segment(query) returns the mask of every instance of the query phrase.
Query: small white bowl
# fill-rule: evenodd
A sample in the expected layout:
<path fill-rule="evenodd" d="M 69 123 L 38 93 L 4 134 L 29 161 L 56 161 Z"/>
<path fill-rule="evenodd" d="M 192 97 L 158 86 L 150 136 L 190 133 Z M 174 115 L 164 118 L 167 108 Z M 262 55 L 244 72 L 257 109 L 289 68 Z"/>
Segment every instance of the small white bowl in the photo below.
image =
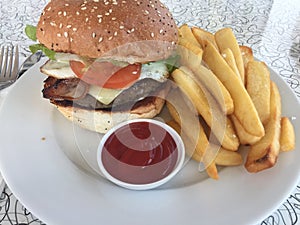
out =
<path fill-rule="evenodd" d="M 183 142 L 181 138 L 175 130 L 166 124 L 162 122 L 152 119 L 136 119 L 124 122 L 117 125 L 108 131 L 103 137 L 98 147 L 97 158 L 98 165 L 103 175 L 109 180 L 115 184 L 128 189 L 137 190 L 143 190 L 152 189 L 157 187 L 167 182 L 175 176 L 179 172 L 183 165 L 185 156 L 185 150 Z M 110 161 L 109 165 L 122 165 L 122 170 L 117 170 L 124 172 L 124 168 L 128 171 L 135 167 L 138 168 L 139 174 L 136 176 L 132 176 L 129 171 L 126 174 L 136 178 L 137 177 L 145 177 L 143 173 L 148 170 L 152 170 L 152 175 L 154 168 L 156 172 L 158 163 L 148 166 L 138 166 L 128 165 L 127 163 L 123 163 L 118 160 L 110 154 L 109 154 L 107 150 L 103 150 L 106 142 L 116 134 L 116 132 L 129 127 L 130 126 L 137 126 L 138 122 L 142 126 L 143 123 L 150 123 L 149 127 L 158 127 L 158 129 L 162 128 L 166 133 L 165 137 L 168 133 L 173 140 L 172 145 L 175 142 L 177 149 L 177 155 L 172 153 L 169 158 L 175 158 L 172 163 L 171 160 L 167 161 L 163 160 L 162 162 L 167 163 L 171 162 L 172 166 L 168 174 L 164 175 L 158 178 L 154 181 L 140 183 L 136 182 L 133 183 L 119 179 L 112 175 L 105 166 L 106 162 L 103 163 L 103 159 L 105 161 L 102 157 L 104 153 L 104 158 L 109 158 L 116 161 Z M 134 146 L 139 140 L 141 143 L 141 139 L 132 140 L 137 137 L 136 136 L 127 139 L 125 145 L 127 146 L 133 143 Z M 150 136 L 146 137 L 150 141 L 155 139 L 164 138 L 161 136 L 155 135 L 155 132 L 150 132 Z"/>

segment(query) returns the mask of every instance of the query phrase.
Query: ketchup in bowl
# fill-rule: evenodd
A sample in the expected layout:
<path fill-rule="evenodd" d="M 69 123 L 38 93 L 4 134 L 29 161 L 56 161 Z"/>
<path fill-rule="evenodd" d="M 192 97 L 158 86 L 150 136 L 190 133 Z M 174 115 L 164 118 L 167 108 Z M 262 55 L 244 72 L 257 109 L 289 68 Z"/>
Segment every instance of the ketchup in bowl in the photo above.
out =
<path fill-rule="evenodd" d="M 149 119 L 139 119 L 123 123 L 109 131 L 103 138 L 99 146 L 98 158 L 97 158 L 100 169 L 106 178 L 121 186 L 133 189 L 146 189 L 153 188 L 162 184 L 170 179 L 177 173 L 183 164 L 184 156 L 184 148 L 180 137 L 172 128 L 161 122 Z"/>

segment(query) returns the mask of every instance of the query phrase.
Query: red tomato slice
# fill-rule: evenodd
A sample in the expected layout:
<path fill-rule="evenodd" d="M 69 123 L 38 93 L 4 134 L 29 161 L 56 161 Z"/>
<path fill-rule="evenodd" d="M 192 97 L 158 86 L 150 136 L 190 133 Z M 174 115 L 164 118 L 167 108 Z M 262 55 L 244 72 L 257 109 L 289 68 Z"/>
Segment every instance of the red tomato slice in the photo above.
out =
<path fill-rule="evenodd" d="M 135 82 L 139 78 L 141 71 L 141 64 L 131 64 L 125 67 L 117 66 L 109 62 L 95 62 L 91 64 L 88 68 L 81 62 L 77 61 L 70 61 L 70 66 L 73 71 L 79 78 L 87 83 L 99 86 L 104 88 L 117 89 L 121 89 L 126 87 Z"/>

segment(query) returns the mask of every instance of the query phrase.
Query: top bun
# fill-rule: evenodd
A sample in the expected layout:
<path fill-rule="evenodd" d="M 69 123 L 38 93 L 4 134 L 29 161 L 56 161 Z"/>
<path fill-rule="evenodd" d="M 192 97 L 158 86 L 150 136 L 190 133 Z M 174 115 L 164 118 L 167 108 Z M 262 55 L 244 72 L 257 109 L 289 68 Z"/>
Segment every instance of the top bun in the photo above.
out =
<path fill-rule="evenodd" d="M 37 37 L 40 43 L 44 44 L 48 48 L 57 52 L 73 53 L 78 55 L 92 58 L 107 57 L 130 62 L 141 62 L 154 61 L 166 58 L 171 54 L 178 40 L 178 34 L 176 24 L 167 8 L 158 0 L 153 1 L 149 0 L 52 0 L 47 5 L 41 15 L 37 28 Z"/>

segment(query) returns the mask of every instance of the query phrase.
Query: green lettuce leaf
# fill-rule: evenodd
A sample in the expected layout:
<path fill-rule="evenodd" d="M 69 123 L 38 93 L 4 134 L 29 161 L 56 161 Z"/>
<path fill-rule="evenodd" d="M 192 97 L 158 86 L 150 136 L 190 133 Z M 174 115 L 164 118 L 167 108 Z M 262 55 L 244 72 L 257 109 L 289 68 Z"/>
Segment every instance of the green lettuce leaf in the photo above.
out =
<path fill-rule="evenodd" d="M 36 27 L 31 25 L 26 25 L 25 29 L 25 33 L 29 39 L 34 40 L 32 41 L 37 41 L 36 34 Z"/>
<path fill-rule="evenodd" d="M 44 45 L 40 44 L 33 44 L 35 45 L 30 45 L 29 48 L 32 53 L 34 53 L 40 50 L 50 59 L 53 60 L 55 60 L 55 52 L 45 47 Z"/>
<path fill-rule="evenodd" d="M 49 49 L 42 44 L 32 44 L 34 45 L 30 45 L 29 48 L 32 53 L 34 53 L 40 50 L 50 59 L 53 60 L 55 60 L 55 51 L 53 51 Z M 37 41 L 36 32 L 36 27 L 32 25 L 26 25 L 25 29 L 25 33 L 29 39 L 34 40 L 32 41 Z"/>

